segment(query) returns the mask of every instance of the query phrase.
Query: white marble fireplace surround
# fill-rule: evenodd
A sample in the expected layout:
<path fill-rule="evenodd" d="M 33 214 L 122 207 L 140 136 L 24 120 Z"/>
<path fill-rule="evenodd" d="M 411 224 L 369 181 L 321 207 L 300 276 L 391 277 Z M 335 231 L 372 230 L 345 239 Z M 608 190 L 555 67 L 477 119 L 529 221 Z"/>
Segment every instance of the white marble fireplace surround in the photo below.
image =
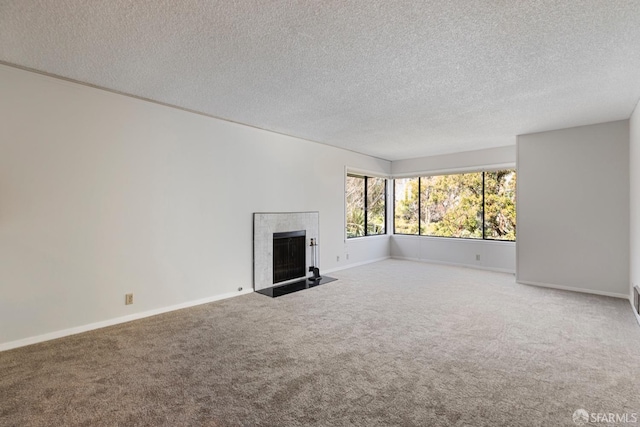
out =
<path fill-rule="evenodd" d="M 280 285 L 295 282 L 309 276 L 308 268 L 311 264 L 311 249 L 309 245 L 311 238 L 318 239 L 319 231 L 319 212 L 285 212 L 281 213 L 254 213 L 253 235 L 254 245 L 254 291 L 273 287 L 273 233 L 306 230 L 306 263 L 305 268 L 306 276 L 278 283 Z"/>

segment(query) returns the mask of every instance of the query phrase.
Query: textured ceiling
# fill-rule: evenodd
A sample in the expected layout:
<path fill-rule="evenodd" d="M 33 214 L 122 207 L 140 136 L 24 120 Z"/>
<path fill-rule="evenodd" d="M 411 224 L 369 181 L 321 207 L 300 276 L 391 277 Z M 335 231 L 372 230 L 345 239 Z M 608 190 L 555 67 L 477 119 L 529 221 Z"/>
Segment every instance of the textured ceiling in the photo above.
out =
<path fill-rule="evenodd" d="M 218 117 L 392 160 L 515 144 L 515 135 L 628 118 L 640 96 L 640 0 L 492 1 L 451 1 L 325 0 L 321 1 L 267 0 L 140 0 L 134 1 L 0 0 L 0 61 L 138 96 Z"/>

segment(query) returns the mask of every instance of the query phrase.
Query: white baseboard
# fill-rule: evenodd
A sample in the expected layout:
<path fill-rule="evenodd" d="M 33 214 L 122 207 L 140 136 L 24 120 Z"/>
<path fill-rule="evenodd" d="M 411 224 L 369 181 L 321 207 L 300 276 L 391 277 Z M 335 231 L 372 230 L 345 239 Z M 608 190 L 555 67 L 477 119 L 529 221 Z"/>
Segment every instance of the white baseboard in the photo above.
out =
<path fill-rule="evenodd" d="M 248 294 L 254 292 L 252 288 L 238 292 L 227 293 L 170 306 L 129 315 L 62 330 L 18 340 L 4 343 L 0 343 L 0 351 L 4 351 L 25 346 L 68 336 L 106 327 L 128 322 L 156 315 L 199 305 L 226 299 L 237 296 Z"/>
<path fill-rule="evenodd" d="M 428 263 L 435 264 L 453 266 L 460 267 L 469 268 L 488 271 L 498 272 L 502 273 L 515 274 L 514 270 L 483 266 L 482 265 L 468 264 L 449 262 L 427 259 L 405 257 L 391 256 L 392 259 L 395 259 Z"/>
<path fill-rule="evenodd" d="M 529 281 L 524 281 L 516 279 L 516 283 L 527 285 L 542 287 L 556 289 L 569 291 L 592 294 L 611 297 L 629 299 L 629 295 L 622 294 L 604 291 L 595 290 L 558 285 L 539 282 Z"/>
<path fill-rule="evenodd" d="M 335 268 L 326 270 L 321 270 L 321 273 L 331 274 L 331 273 L 364 265 L 389 259 L 392 257 L 387 256 L 383 257 L 365 261 L 349 264 Z"/>

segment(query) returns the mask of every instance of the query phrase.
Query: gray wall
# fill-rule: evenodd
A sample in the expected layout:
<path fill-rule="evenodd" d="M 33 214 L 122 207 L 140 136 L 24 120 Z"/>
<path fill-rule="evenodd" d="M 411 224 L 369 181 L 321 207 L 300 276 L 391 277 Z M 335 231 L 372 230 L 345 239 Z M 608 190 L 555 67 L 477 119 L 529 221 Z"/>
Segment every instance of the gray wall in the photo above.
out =
<path fill-rule="evenodd" d="M 640 103 L 636 107 L 630 119 L 630 221 L 630 278 L 631 286 L 635 285 L 640 286 Z M 630 297 L 634 296 L 631 287 L 630 292 Z"/>
<path fill-rule="evenodd" d="M 517 193 L 517 278 L 518 282 L 583 291 L 626 298 L 629 290 L 629 121 L 621 121 L 519 136 L 517 143 L 518 188 Z"/>

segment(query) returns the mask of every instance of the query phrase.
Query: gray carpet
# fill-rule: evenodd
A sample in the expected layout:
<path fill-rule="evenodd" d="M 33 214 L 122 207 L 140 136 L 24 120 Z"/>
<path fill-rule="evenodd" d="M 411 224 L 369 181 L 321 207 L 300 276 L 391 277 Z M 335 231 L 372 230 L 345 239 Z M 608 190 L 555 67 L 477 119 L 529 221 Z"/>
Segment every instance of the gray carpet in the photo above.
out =
<path fill-rule="evenodd" d="M 118 425 L 225 426 L 575 426 L 571 415 L 581 407 L 592 413 L 640 414 L 640 329 L 626 300 L 517 285 L 512 275 L 396 260 L 389 260 L 332 274 L 340 281 L 274 299 L 256 293 L 10 351 L 0 353 L 0 426 Z"/>

